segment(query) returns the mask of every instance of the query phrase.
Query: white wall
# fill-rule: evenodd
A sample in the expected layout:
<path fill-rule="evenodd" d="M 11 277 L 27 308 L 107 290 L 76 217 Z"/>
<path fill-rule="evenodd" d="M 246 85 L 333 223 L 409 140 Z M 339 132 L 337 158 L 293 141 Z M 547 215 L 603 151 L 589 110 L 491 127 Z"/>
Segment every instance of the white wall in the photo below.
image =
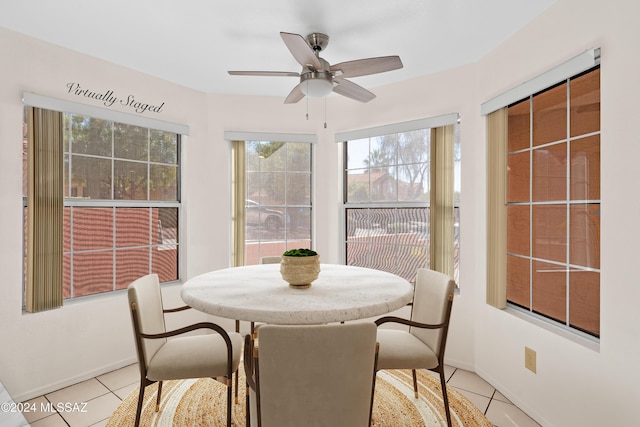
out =
<path fill-rule="evenodd" d="M 634 184 L 640 181 L 640 169 L 636 165 L 640 150 L 640 143 L 636 127 L 638 114 L 637 100 L 640 93 L 638 82 L 639 59 L 638 54 L 640 3 L 632 0 L 611 2 L 568 0 L 560 2 L 477 64 L 478 102 L 482 102 L 592 47 L 602 47 L 601 78 L 601 232 L 601 340 L 599 349 L 593 350 L 515 317 L 480 303 L 476 319 L 476 370 L 544 426 L 575 426 L 636 425 L 640 389 L 637 356 L 640 352 L 640 331 L 636 314 L 640 295 L 635 272 L 637 257 L 636 242 L 640 241 L 640 229 L 637 220 L 640 207 Z M 481 144 L 474 147 L 473 157 L 477 163 L 476 190 L 471 192 L 473 206 L 481 226 L 484 222 L 485 202 L 484 168 L 485 146 Z M 524 369 L 524 345 L 537 351 L 537 375 Z M 485 289 L 485 256 L 479 256 L 474 268 L 479 288 Z M 482 231 L 473 244 L 476 254 L 484 254 L 485 240 Z M 475 133 L 482 136 L 485 131 L 482 123 Z"/>
<path fill-rule="evenodd" d="M 21 124 L 23 116 L 22 93 L 28 92 L 100 107 L 100 103 L 67 93 L 66 83 L 75 82 L 97 91 L 111 90 L 123 97 L 133 94 L 137 99 L 151 103 L 165 102 L 162 113 L 152 118 L 191 125 L 192 136 L 188 142 L 194 146 L 204 146 L 207 139 L 206 97 L 202 94 L 100 61 L 40 42 L 0 28 L 0 56 L 3 62 L 0 71 L 0 180 L 3 184 L 0 200 L 0 222 L 2 241 L 0 249 L 0 269 L 2 273 L 0 307 L 0 379 L 17 402 L 85 379 L 135 361 L 135 354 L 125 293 L 88 299 L 69 304 L 60 309 L 34 314 L 22 314 L 22 129 Z M 165 289 L 168 306 L 180 305 L 176 286 Z M 127 107 L 112 108 L 136 114 Z M 179 315 L 184 318 L 204 316 L 197 313 L 193 315 Z"/>
<path fill-rule="evenodd" d="M 333 96 L 327 101 L 327 128 L 323 128 L 325 103 L 315 99 L 309 103 L 310 120 L 305 120 L 306 104 L 284 106 L 281 98 L 205 95 L 0 29 L 0 80 L 0 178 L 3 182 L 0 210 L 3 244 L 0 250 L 1 291 L 0 310 L 1 333 L 0 379 L 16 400 L 22 400 L 135 360 L 125 297 L 121 294 L 70 304 L 61 309 L 37 314 L 21 314 L 21 290 L 21 92 L 28 91 L 73 101 L 63 90 L 68 81 L 79 81 L 92 88 L 103 88 L 167 102 L 161 119 L 190 125 L 192 133 L 183 146 L 183 249 L 185 278 L 229 265 L 229 210 L 223 201 L 229 198 L 229 147 L 223 137 L 223 131 L 248 131 L 316 133 L 314 207 L 317 226 L 315 244 L 326 262 L 339 262 L 340 196 L 340 145 L 334 143 L 334 133 L 455 112 L 461 113 L 462 178 L 460 295 L 455 300 L 447 357 L 449 364 L 475 370 L 546 427 L 629 425 L 640 397 L 636 359 L 640 351 L 640 329 L 635 315 L 640 295 L 634 274 L 635 254 L 633 242 L 640 241 L 640 227 L 635 223 L 640 207 L 633 184 L 640 181 L 640 170 L 634 163 L 640 152 L 640 141 L 633 127 L 639 115 L 635 103 L 640 90 L 637 79 L 640 6 L 636 0 L 618 0 L 605 5 L 596 0 L 563 0 L 478 63 L 376 90 L 378 98 L 365 105 Z M 592 47 L 602 47 L 602 120 L 601 313 L 602 339 L 598 348 L 593 349 L 485 304 L 486 196 L 485 137 L 484 118 L 480 116 L 480 103 Z M 537 351 L 538 374 L 524 369 L 524 345 Z M 179 285 L 164 289 L 168 305 L 179 304 Z"/>

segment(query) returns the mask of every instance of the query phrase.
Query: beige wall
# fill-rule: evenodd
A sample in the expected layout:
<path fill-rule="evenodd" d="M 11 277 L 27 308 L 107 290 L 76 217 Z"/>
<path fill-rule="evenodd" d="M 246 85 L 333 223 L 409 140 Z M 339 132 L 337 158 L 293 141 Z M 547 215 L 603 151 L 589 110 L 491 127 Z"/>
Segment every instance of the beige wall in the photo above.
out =
<path fill-rule="evenodd" d="M 21 314 L 21 147 L 22 91 L 29 91 L 52 97 L 78 101 L 64 91 L 69 81 L 167 103 L 160 119 L 190 125 L 191 133 L 183 147 L 183 278 L 229 265 L 229 148 L 223 136 L 224 131 L 246 131 L 312 133 L 319 135 L 314 154 L 315 167 L 314 208 L 316 219 L 316 246 L 327 262 L 339 262 L 341 253 L 340 236 L 340 145 L 334 142 L 334 133 L 456 112 L 461 113 L 462 179 L 460 295 L 456 298 L 447 356 L 448 363 L 476 371 L 546 427 L 629 425 L 640 397 L 636 361 L 640 350 L 640 328 L 635 318 L 640 297 L 634 269 L 637 257 L 633 242 L 640 241 L 640 226 L 636 223 L 640 206 L 634 183 L 640 182 L 640 169 L 636 166 L 640 145 L 636 124 L 640 86 L 637 82 L 640 3 L 634 0 L 601 1 L 562 0 L 478 63 L 375 90 L 378 98 L 367 105 L 332 96 L 327 101 L 327 129 L 323 128 L 324 102 L 311 99 L 309 120 L 305 120 L 306 103 L 286 107 L 280 98 L 206 95 L 0 29 L 0 80 L 0 179 L 3 183 L 0 210 L 3 243 L 0 249 L 0 269 L 2 273 L 0 379 L 16 400 L 32 397 L 132 362 L 135 358 L 124 294 L 78 301 L 58 310 L 36 314 Z M 485 127 L 479 104 L 591 47 L 602 47 L 602 341 L 595 349 L 505 312 L 485 306 Z M 534 374 L 524 368 L 524 345 L 537 350 L 538 373 Z M 168 305 L 179 304 L 179 285 L 164 289 Z"/>

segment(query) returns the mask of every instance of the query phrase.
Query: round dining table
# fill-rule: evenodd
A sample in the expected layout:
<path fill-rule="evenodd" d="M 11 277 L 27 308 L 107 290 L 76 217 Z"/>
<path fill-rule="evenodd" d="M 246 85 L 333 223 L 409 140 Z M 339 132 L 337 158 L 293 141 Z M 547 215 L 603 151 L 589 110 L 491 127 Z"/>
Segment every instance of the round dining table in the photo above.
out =
<path fill-rule="evenodd" d="M 302 289 L 292 287 L 281 277 L 279 264 L 262 264 L 229 268 L 208 272 L 188 280 L 181 289 L 181 296 L 185 303 L 197 310 L 220 317 L 244 321 L 291 325 L 319 324 L 348 321 L 384 315 L 408 304 L 413 298 L 413 286 L 406 280 L 394 274 L 374 269 L 334 264 L 321 264 L 319 276 L 308 288 Z"/>

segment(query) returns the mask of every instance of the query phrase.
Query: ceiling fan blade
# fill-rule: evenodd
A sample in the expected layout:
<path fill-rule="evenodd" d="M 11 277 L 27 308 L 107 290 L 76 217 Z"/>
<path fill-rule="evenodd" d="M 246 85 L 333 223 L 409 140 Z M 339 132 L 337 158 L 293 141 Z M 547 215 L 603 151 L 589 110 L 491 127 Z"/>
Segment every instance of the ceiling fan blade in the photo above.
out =
<path fill-rule="evenodd" d="M 299 102 L 305 96 L 301 89 L 301 84 L 297 84 L 289 94 L 285 100 L 284 103 L 286 104 L 290 104 Z"/>
<path fill-rule="evenodd" d="M 304 67 L 310 67 L 315 70 L 322 70 L 322 65 L 312 49 L 305 39 L 300 35 L 291 33 L 281 32 L 280 34 L 284 42 L 298 63 Z"/>
<path fill-rule="evenodd" d="M 333 82 L 338 84 L 333 88 L 333 92 L 335 92 L 339 94 L 361 102 L 367 102 L 375 98 L 376 95 L 364 88 L 352 82 L 342 78 L 336 77 Z"/>
<path fill-rule="evenodd" d="M 403 67 L 402 63 L 399 56 L 386 56 L 384 57 L 377 57 L 343 62 L 331 66 L 330 71 L 335 72 L 340 71 L 339 77 L 355 77 L 379 73 L 399 69 Z"/>
<path fill-rule="evenodd" d="M 267 71 L 227 71 L 231 75 L 255 76 L 279 76 L 294 77 L 298 77 L 301 75 L 296 72 L 289 72 Z"/>

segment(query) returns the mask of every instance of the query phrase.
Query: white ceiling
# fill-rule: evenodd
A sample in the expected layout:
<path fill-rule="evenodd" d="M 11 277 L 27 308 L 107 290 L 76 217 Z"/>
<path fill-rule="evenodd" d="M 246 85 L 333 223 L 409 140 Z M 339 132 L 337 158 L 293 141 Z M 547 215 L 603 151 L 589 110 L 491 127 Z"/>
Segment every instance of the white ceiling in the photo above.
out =
<path fill-rule="evenodd" d="M 279 35 L 280 31 L 306 35 L 312 32 L 322 32 L 330 36 L 329 45 L 320 55 L 331 64 L 369 57 L 399 55 L 404 65 L 403 69 L 371 76 L 353 78 L 352 81 L 371 90 L 377 86 L 437 72 L 477 61 L 558 0 L 551 0 L 305 0 L 0 0 L 0 26 L 80 52 L 156 76 L 187 87 L 209 93 L 268 95 L 285 97 L 298 82 L 296 77 L 263 77 L 229 76 L 227 70 L 301 71 Z"/>

